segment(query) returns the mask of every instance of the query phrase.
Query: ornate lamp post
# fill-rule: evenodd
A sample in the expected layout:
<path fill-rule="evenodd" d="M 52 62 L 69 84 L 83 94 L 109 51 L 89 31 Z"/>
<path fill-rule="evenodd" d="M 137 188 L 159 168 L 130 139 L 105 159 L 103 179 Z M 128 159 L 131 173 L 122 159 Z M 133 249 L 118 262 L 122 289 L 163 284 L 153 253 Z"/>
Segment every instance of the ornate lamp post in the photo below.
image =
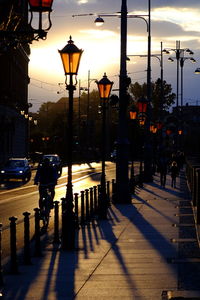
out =
<path fill-rule="evenodd" d="M 69 93 L 69 98 L 68 121 L 68 178 L 66 196 L 63 200 L 62 233 L 62 248 L 65 250 L 70 250 L 74 249 L 75 245 L 75 219 L 73 207 L 74 207 L 73 202 L 72 172 L 72 156 L 73 134 L 73 94 L 76 87 L 77 82 L 76 75 L 77 75 L 80 61 L 83 50 L 77 48 L 72 40 L 70 35 L 70 39 L 67 44 L 62 50 L 58 50 L 60 54 L 66 78 L 66 88 Z M 75 83 L 73 78 L 75 77 Z"/>
<path fill-rule="evenodd" d="M 128 152 L 129 144 L 127 134 L 127 124 L 128 122 L 127 117 L 128 99 L 128 95 L 127 90 L 130 83 L 130 79 L 127 75 L 127 67 L 126 63 L 127 57 L 127 18 L 137 18 L 142 19 L 146 22 L 147 26 L 148 34 L 148 59 L 147 74 L 148 98 L 150 101 L 151 95 L 151 86 L 150 82 L 151 78 L 151 25 L 150 23 L 151 17 L 150 13 L 151 9 L 151 0 L 148 0 L 148 14 L 142 15 L 134 15 L 128 14 L 127 7 L 127 0 L 121 0 L 121 11 L 117 13 L 113 14 L 98 14 L 98 18 L 94 21 L 98 26 L 102 25 L 104 21 L 102 17 L 116 17 L 121 19 L 120 26 L 120 65 L 119 88 L 119 114 L 118 137 L 117 148 L 116 171 L 116 192 L 114 196 L 114 201 L 124 203 L 131 203 L 131 197 L 129 189 L 128 166 Z M 95 14 L 91 13 L 89 14 L 85 14 L 73 15 L 73 17 L 78 16 L 91 16 Z M 145 20 L 147 16 L 148 20 Z"/>
<path fill-rule="evenodd" d="M 113 83 L 107 77 L 105 72 L 103 77 L 100 81 L 96 81 L 98 88 L 100 97 L 102 101 L 102 164 L 101 185 L 101 189 L 99 205 L 99 218 L 104 219 L 108 218 L 107 217 L 107 209 L 108 207 L 106 189 L 106 184 L 105 165 L 105 161 L 106 155 L 105 151 L 106 131 L 106 104 L 109 98 Z"/>
<path fill-rule="evenodd" d="M 46 39 L 47 32 L 51 27 L 52 25 L 50 17 L 50 13 L 52 12 L 52 8 L 53 0 L 28 0 L 29 4 L 29 10 L 31 14 L 30 22 L 29 23 L 34 32 L 37 36 L 37 38 L 35 37 L 37 39 Z M 39 20 L 38 29 L 34 29 L 31 25 L 33 17 L 33 13 L 35 12 L 39 14 Z M 43 24 L 42 19 L 44 13 L 48 13 L 48 19 L 49 23 L 47 27 L 48 28 L 43 28 Z"/>
<path fill-rule="evenodd" d="M 1 49 L 2 50 L 9 48 L 16 48 L 19 44 L 23 44 L 32 43 L 32 41 L 42 39 L 46 39 L 48 30 L 50 29 L 52 25 L 51 21 L 50 16 L 52 9 L 53 0 L 29 0 L 25 1 L 22 1 L 26 4 L 21 4 L 21 8 L 19 12 L 12 11 L 13 6 L 11 6 L 9 14 L 13 15 L 10 21 L 13 29 L 10 30 L 6 27 L 11 28 L 5 25 L 0 31 Z M 32 25 L 33 18 L 33 14 L 38 14 L 38 24 L 36 27 Z M 44 14 L 48 19 L 48 24 L 45 28 L 43 23 L 46 24 L 46 20 L 43 22 L 43 18 Z M 30 16 L 30 20 L 28 24 L 28 5 L 29 6 Z M 35 20 L 35 26 L 37 23 Z"/>
<path fill-rule="evenodd" d="M 190 56 L 191 57 L 185 57 L 184 54 L 186 53 L 193 56 L 194 52 L 187 48 L 180 48 L 180 41 L 176 41 L 176 48 L 172 49 L 168 48 L 163 49 L 163 53 L 168 54 L 170 54 L 171 51 L 175 52 L 175 57 L 170 57 L 169 56 L 168 61 L 173 62 L 175 58 L 177 61 L 177 83 L 176 102 L 176 106 L 179 107 L 179 65 L 180 63 L 181 71 L 181 107 L 183 104 L 183 70 L 184 62 L 186 59 L 190 59 L 194 64 L 196 62 L 194 58 Z"/>

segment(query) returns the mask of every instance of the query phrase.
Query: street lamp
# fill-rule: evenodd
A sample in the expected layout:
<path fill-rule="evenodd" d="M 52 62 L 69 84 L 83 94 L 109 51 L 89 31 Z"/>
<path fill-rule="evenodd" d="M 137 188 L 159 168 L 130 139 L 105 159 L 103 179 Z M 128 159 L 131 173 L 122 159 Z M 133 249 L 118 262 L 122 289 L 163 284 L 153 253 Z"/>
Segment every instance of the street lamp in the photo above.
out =
<path fill-rule="evenodd" d="M 177 84 L 176 101 L 176 105 L 178 108 L 179 104 L 179 65 L 180 63 L 181 71 L 181 108 L 183 105 L 183 71 L 184 61 L 188 59 L 189 59 L 193 62 L 196 62 L 194 58 L 184 56 L 185 53 L 191 55 L 195 54 L 188 48 L 180 48 L 180 41 L 176 41 L 176 48 L 173 49 L 167 48 L 163 50 L 163 53 L 168 54 L 170 54 L 170 50 L 171 51 L 175 52 L 175 57 L 170 57 L 169 56 L 168 61 L 173 62 L 175 58 L 177 61 Z"/>
<path fill-rule="evenodd" d="M 161 80 L 160 85 L 161 87 L 160 92 L 161 90 L 160 95 L 160 100 L 161 98 L 159 108 L 160 114 L 160 118 L 162 118 L 163 107 L 164 99 L 164 94 L 163 77 L 163 44 L 164 43 L 160 42 L 161 46 L 161 52 L 157 54 L 153 54 L 149 55 L 153 58 L 155 58 L 159 61 L 160 67 L 160 78 Z M 129 61 L 129 57 L 148 57 L 148 55 L 128 55 L 128 59 Z"/>
<path fill-rule="evenodd" d="M 50 17 L 50 13 L 52 12 L 52 8 L 53 0 L 28 0 L 29 4 L 29 10 L 31 14 L 31 16 L 29 24 L 33 30 L 36 35 L 36 36 L 33 38 L 37 40 L 40 39 L 46 39 L 47 32 L 51 27 L 52 25 Z M 39 17 L 39 22 L 38 27 L 39 28 L 35 29 L 31 26 L 34 12 L 38 13 Z M 48 26 L 45 28 L 43 28 L 43 24 L 42 19 L 44 13 L 47 13 L 48 15 Z"/>
<path fill-rule="evenodd" d="M 10 7 L 9 15 L 10 16 L 6 18 L 13 17 L 7 21 L 6 19 L 5 24 L 0 31 L 1 48 L 4 50 L 10 47 L 16 48 L 20 44 L 32 43 L 32 41 L 41 39 L 46 40 L 48 30 L 50 29 L 52 25 L 51 21 L 50 16 L 52 9 L 53 0 L 25 0 L 21 5 L 21 10 L 17 11 L 13 10 L 13 6 Z M 38 14 L 38 26 L 34 27 L 32 25 L 33 18 L 33 14 Z M 44 14 L 48 19 L 48 26 L 44 27 L 46 23 L 46 19 L 44 22 L 43 18 Z M 28 24 L 28 7 L 29 5 L 30 20 Z M 7 26 L 8 22 L 13 26 Z M 14 28 L 10 30 L 8 28 Z"/>
<path fill-rule="evenodd" d="M 129 15 L 127 11 L 127 0 L 121 0 L 121 12 L 114 14 L 98 14 L 98 17 L 95 22 L 99 25 L 104 22 L 102 17 L 117 17 L 121 19 L 120 30 L 121 30 L 120 35 L 120 65 L 119 88 L 119 116 L 118 135 L 117 148 L 116 171 L 116 192 L 114 196 L 114 202 L 131 203 L 131 198 L 129 190 L 128 165 L 128 151 L 129 145 L 127 133 L 128 133 L 127 124 L 127 118 L 128 96 L 127 89 L 130 83 L 130 78 L 127 77 L 127 68 L 126 64 L 127 56 L 127 18 L 140 18 L 144 20 L 147 24 L 148 34 L 148 61 L 147 74 L 148 98 L 150 101 L 151 95 L 151 83 L 150 85 L 151 77 L 151 27 L 150 20 L 151 0 L 148 0 L 148 15 Z M 73 17 L 78 16 L 88 16 L 95 15 L 91 13 L 87 14 L 73 15 Z M 148 17 L 148 23 L 145 18 Z"/>
<path fill-rule="evenodd" d="M 76 87 L 77 82 L 76 75 L 77 75 L 81 57 L 83 50 L 78 48 L 74 44 L 70 35 L 70 39 L 67 44 L 62 50 L 57 50 L 60 54 L 63 65 L 64 71 L 66 78 L 65 84 L 69 94 L 68 122 L 68 178 L 66 196 L 63 200 L 63 214 L 62 218 L 63 222 L 62 227 L 62 248 L 65 250 L 70 250 L 74 249 L 75 245 L 75 217 L 73 207 L 74 207 L 73 200 L 72 174 L 72 156 L 73 134 L 73 94 Z M 75 76 L 75 82 L 72 80 Z"/>
<path fill-rule="evenodd" d="M 121 18 L 121 48 L 120 67 L 119 90 L 119 128 L 117 148 L 116 171 L 116 191 L 115 200 L 116 202 L 129 203 L 131 200 L 128 183 L 128 148 L 127 127 L 127 114 L 126 112 L 128 104 L 127 93 L 127 89 L 130 82 L 128 82 L 127 73 L 126 63 L 127 59 L 127 18 L 138 18 L 142 19 L 146 22 L 148 35 L 148 44 L 147 67 L 147 97 L 150 102 L 151 98 L 151 13 L 151 0 L 148 0 L 148 15 L 129 15 L 127 11 L 127 0 L 122 0 L 120 16 Z M 99 17 L 106 16 L 110 17 L 114 15 L 108 15 L 100 14 Z M 95 22 L 101 23 L 98 17 Z M 119 13 L 115 15 L 119 17 Z M 148 19 L 147 21 L 146 16 Z"/>
<path fill-rule="evenodd" d="M 107 77 L 105 72 L 103 77 L 100 81 L 96 81 L 98 87 L 100 98 L 102 101 L 102 164 L 101 185 L 100 191 L 99 212 L 99 218 L 102 219 L 106 219 L 107 217 L 107 212 L 108 204 L 106 190 L 106 184 L 105 165 L 105 161 L 106 155 L 105 151 L 106 147 L 105 143 L 106 139 L 106 130 L 107 132 L 106 125 L 106 105 L 108 101 L 113 84 L 113 82 L 111 82 Z"/>
<path fill-rule="evenodd" d="M 200 68 L 198 68 L 200 67 L 196 68 L 194 74 L 198 74 L 199 76 L 200 72 Z"/>
<path fill-rule="evenodd" d="M 183 71 L 184 63 L 186 60 L 190 60 L 192 63 L 196 63 L 196 60 L 192 57 L 181 57 L 180 61 L 181 73 L 181 108 L 183 105 Z"/>

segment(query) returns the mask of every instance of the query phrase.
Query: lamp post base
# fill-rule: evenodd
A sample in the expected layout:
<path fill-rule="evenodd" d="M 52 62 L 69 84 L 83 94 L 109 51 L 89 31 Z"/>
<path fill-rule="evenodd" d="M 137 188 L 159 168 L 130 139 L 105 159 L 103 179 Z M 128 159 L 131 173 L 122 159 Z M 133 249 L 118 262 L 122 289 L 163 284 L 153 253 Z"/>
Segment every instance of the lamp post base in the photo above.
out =
<path fill-rule="evenodd" d="M 99 199 L 99 214 L 98 212 L 99 219 L 107 219 L 108 202 L 106 190 L 106 184 L 105 175 L 103 172 L 101 179 L 101 185 Z"/>
<path fill-rule="evenodd" d="M 62 249 L 65 250 L 71 251 L 75 249 L 75 245 L 76 229 L 75 214 L 73 210 L 73 198 L 71 199 L 70 200 L 67 196 L 66 198 L 62 198 Z"/>

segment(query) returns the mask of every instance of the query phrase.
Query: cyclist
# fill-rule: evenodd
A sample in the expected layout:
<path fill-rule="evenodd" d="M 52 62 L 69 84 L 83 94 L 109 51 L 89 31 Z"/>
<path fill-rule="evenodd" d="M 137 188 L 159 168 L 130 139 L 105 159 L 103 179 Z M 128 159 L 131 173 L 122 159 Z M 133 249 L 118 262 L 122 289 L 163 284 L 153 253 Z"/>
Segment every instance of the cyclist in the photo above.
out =
<path fill-rule="evenodd" d="M 53 201 L 55 194 L 55 186 L 57 183 L 58 175 L 56 170 L 53 166 L 52 167 L 48 158 L 45 158 L 41 165 L 38 167 L 35 178 L 34 179 L 34 184 L 37 185 L 39 184 L 39 192 L 40 196 L 39 203 L 39 207 L 42 208 L 42 194 L 44 190 L 45 187 L 45 189 L 47 188 L 51 195 L 51 200 L 50 207 L 53 208 Z"/>

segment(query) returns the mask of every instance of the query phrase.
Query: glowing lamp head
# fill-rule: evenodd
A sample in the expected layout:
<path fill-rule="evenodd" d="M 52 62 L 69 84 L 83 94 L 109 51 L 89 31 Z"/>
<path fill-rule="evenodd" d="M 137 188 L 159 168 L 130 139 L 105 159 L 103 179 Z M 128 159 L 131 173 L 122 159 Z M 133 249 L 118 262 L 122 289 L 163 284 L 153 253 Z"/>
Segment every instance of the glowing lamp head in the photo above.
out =
<path fill-rule="evenodd" d="M 138 112 L 142 114 L 147 112 L 147 110 L 148 100 L 146 98 L 142 97 L 143 98 L 138 99 L 137 104 L 138 108 Z"/>
<path fill-rule="evenodd" d="M 131 121 L 132 120 L 136 120 L 137 116 L 137 112 L 135 111 L 130 111 L 129 113 Z"/>
<path fill-rule="evenodd" d="M 102 19 L 100 16 L 96 18 L 95 21 L 94 21 L 96 26 L 99 27 L 103 25 L 104 23 L 103 17 Z"/>
<path fill-rule="evenodd" d="M 53 0 L 28 0 L 30 8 L 30 11 L 33 12 L 51 12 L 52 10 L 52 8 Z"/>
<path fill-rule="evenodd" d="M 144 126 L 145 124 L 146 119 L 145 115 L 140 115 L 139 118 L 139 124 L 140 126 Z"/>
<path fill-rule="evenodd" d="M 101 99 L 108 99 L 110 95 L 111 90 L 113 85 L 113 81 L 112 83 L 107 77 L 105 72 L 103 77 L 100 81 L 96 81 L 98 87 L 99 93 Z"/>
<path fill-rule="evenodd" d="M 166 129 L 166 133 L 168 136 L 171 135 L 172 131 L 171 129 Z"/>
<path fill-rule="evenodd" d="M 200 74 L 200 68 L 196 68 L 195 72 L 193 73 L 197 74 Z"/>
<path fill-rule="evenodd" d="M 81 57 L 83 50 L 74 45 L 74 43 L 71 38 L 71 36 L 70 35 L 70 39 L 67 44 L 62 50 L 58 50 L 60 54 L 64 69 L 65 75 L 77 75 Z"/>

